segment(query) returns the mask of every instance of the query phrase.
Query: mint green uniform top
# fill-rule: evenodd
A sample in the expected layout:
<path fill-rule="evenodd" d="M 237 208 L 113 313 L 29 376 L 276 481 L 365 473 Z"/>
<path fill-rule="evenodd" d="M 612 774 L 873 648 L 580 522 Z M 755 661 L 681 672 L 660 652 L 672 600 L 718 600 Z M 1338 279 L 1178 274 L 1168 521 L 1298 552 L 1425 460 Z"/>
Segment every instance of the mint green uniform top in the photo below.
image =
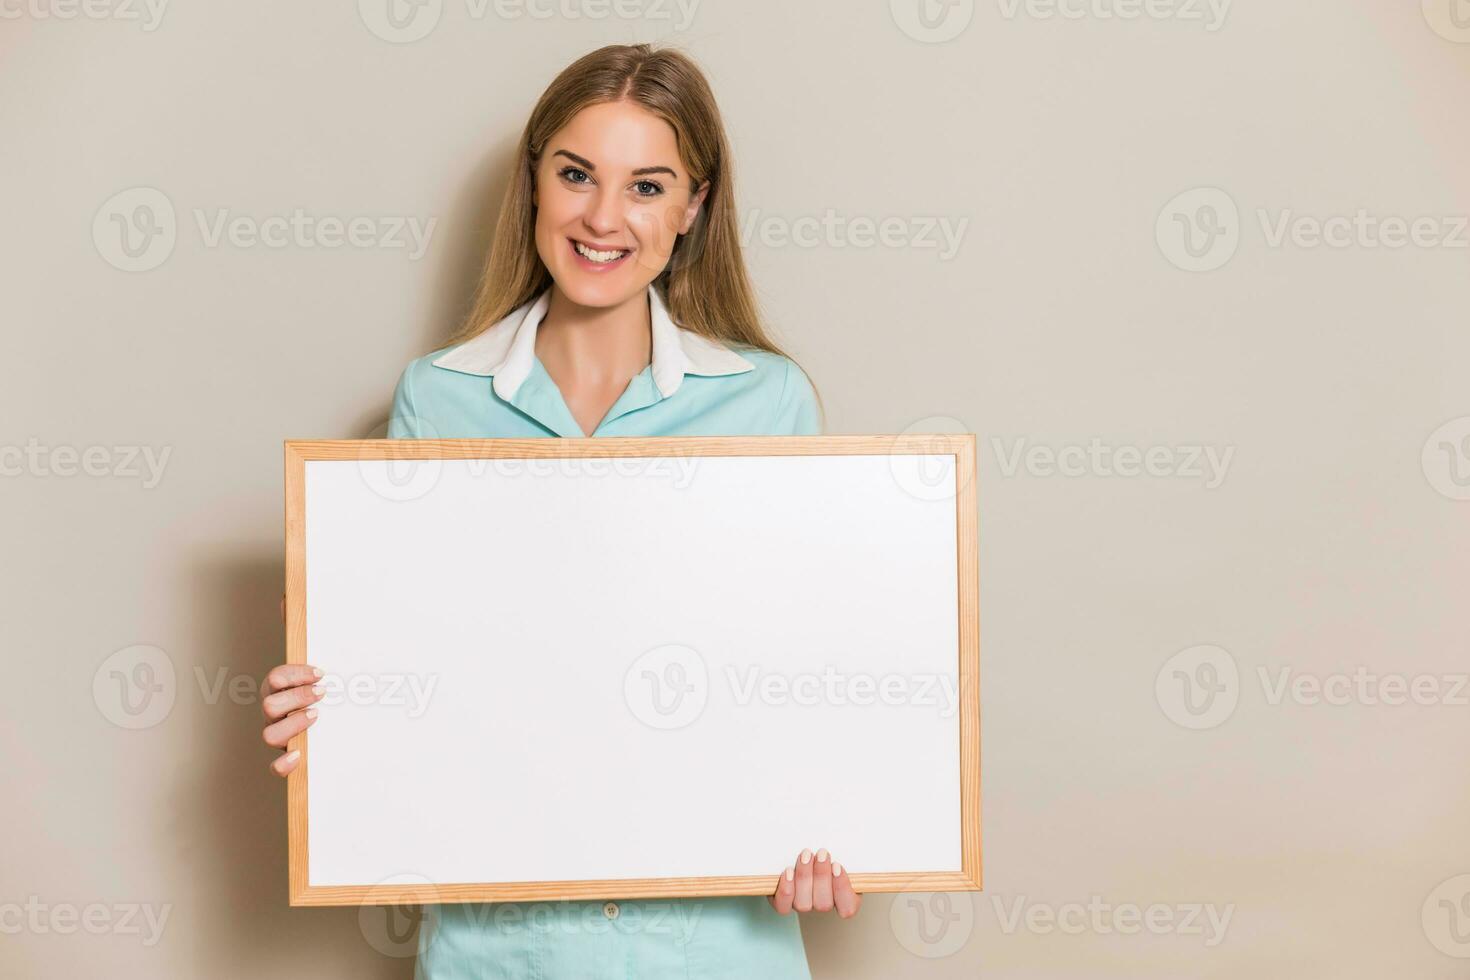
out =
<path fill-rule="evenodd" d="M 439 905 L 431 909 L 420 928 L 416 977 L 421 980 L 583 980 L 661 978 L 684 980 L 810 980 L 797 914 L 779 916 L 762 896 L 706 899 L 620 900 Z M 761 435 L 807 435 L 820 433 L 818 407 L 810 381 L 791 360 L 767 351 L 729 348 L 674 325 L 656 289 L 650 287 L 652 363 L 634 378 L 590 436 Z M 584 436 L 534 350 L 535 331 L 549 304 L 549 290 L 471 340 L 412 360 L 397 382 L 389 438 L 480 438 Z M 772 886 L 791 856 L 772 854 Z M 507 801 L 534 807 L 538 801 Z M 793 854 L 804 843 L 792 840 Z"/>

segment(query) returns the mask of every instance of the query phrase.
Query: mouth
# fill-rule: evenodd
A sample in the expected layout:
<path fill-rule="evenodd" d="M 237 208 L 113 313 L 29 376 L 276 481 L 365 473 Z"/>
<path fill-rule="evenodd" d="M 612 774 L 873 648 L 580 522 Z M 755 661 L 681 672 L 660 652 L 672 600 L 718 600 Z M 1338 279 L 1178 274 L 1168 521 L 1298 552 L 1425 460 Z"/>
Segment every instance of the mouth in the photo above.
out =
<path fill-rule="evenodd" d="M 574 257 L 582 267 L 597 271 L 608 270 L 623 264 L 635 249 L 628 249 L 592 246 L 574 239 L 567 238 Z"/>

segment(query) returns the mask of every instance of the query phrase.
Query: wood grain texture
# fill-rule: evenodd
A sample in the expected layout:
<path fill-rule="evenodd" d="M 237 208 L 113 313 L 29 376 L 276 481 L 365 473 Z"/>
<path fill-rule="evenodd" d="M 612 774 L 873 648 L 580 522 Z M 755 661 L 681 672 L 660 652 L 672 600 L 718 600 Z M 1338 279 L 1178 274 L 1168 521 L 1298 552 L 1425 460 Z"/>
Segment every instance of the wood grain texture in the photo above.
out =
<path fill-rule="evenodd" d="M 305 463 L 317 460 L 493 459 L 659 456 L 896 455 L 951 455 L 955 458 L 960 702 L 960 756 L 962 871 L 850 874 L 857 892 L 923 892 L 979 890 L 982 886 L 978 576 L 978 514 L 976 504 L 976 439 L 973 433 L 904 435 L 536 438 L 532 439 L 344 440 L 290 440 L 285 443 L 286 662 L 309 663 L 306 641 Z M 308 876 L 308 731 L 292 738 L 287 750 L 300 750 L 301 761 L 287 779 L 288 804 L 289 896 L 292 906 L 329 906 L 705 897 L 772 894 L 781 869 L 768 876 L 745 876 L 476 883 L 382 883 L 358 886 L 310 886 Z"/>

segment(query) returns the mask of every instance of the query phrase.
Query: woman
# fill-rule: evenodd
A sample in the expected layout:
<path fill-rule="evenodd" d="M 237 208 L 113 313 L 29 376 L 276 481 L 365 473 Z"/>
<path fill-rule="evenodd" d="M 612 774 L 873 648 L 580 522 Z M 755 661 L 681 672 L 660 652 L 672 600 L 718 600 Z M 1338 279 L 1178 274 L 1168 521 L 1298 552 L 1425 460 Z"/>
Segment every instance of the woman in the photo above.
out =
<path fill-rule="evenodd" d="M 637 45 L 605 47 L 568 66 L 543 94 L 526 125 L 473 311 L 448 346 L 411 362 L 397 383 L 390 438 L 446 438 L 810 434 L 821 432 L 819 399 L 805 373 L 766 336 L 759 321 L 738 242 L 728 146 L 716 104 L 698 67 L 677 52 Z M 835 910 L 846 919 L 861 906 L 847 875 L 827 851 L 804 849 L 778 876 L 771 896 L 650 902 L 574 903 L 553 916 L 473 904 L 437 907 L 437 927 L 420 929 L 418 974 L 424 978 L 475 977 L 733 977 L 778 980 L 809 977 L 798 921 L 790 911 Z M 316 721 L 315 668 L 281 665 L 267 677 L 265 742 L 280 748 Z M 297 752 L 277 757 L 271 768 L 283 777 L 297 767 Z"/>

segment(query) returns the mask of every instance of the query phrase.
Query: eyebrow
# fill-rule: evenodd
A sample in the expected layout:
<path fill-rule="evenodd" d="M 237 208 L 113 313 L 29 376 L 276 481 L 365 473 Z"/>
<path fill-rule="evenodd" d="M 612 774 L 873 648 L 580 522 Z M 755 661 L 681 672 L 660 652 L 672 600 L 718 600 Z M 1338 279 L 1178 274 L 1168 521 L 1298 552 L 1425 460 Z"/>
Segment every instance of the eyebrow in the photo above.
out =
<path fill-rule="evenodd" d="M 590 172 L 595 172 L 596 166 L 590 161 L 576 154 L 564 149 L 558 149 L 553 155 L 565 156 L 572 160 L 582 167 Z M 639 176 L 657 173 L 666 173 L 675 179 L 679 178 L 674 170 L 664 166 L 654 166 L 636 169 L 632 171 L 632 175 Z"/>

